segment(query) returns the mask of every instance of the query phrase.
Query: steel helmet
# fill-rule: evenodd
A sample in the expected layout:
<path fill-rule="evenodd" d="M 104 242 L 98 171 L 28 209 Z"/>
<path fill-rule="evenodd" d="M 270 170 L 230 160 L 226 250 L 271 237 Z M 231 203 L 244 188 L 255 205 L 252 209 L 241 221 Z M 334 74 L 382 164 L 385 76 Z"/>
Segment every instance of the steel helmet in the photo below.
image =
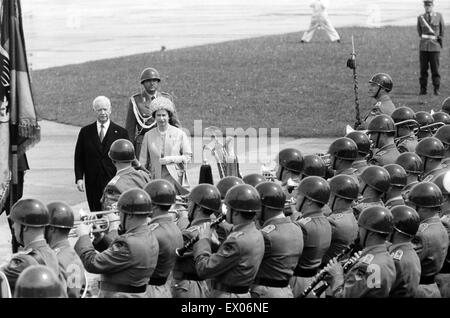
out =
<path fill-rule="evenodd" d="M 390 92 L 391 91 L 393 87 L 393 83 L 392 79 L 388 74 L 384 73 L 378 73 L 374 75 L 373 75 L 371 79 L 370 78 L 369 83 L 373 83 L 377 85 L 381 88 L 383 88 L 386 92 Z"/>
<path fill-rule="evenodd" d="M 413 152 L 405 152 L 400 154 L 397 158 L 395 163 L 403 167 L 404 169 L 407 173 L 420 174 L 423 172 L 423 167 L 421 158 L 415 153 Z"/>
<path fill-rule="evenodd" d="M 416 119 L 416 120 L 422 128 L 423 125 L 424 126 L 432 124 L 434 121 L 433 117 L 427 112 L 423 111 L 419 111 L 415 113 Z"/>
<path fill-rule="evenodd" d="M 358 148 L 356 144 L 352 139 L 345 137 L 341 137 L 334 141 L 333 141 L 329 147 L 328 152 L 331 155 L 344 160 L 354 161 L 357 157 L 358 153 Z"/>
<path fill-rule="evenodd" d="M 375 116 L 369 123 L 367 132 L 370 133 L 394 133 L 395 131 L 395 127 L 393 119 L 388 115 L 384 114 L 382 114 Z"/>
<path fill-rule="evenodd" d="M 360 177 L 368 186 L 382 193 L 384 193 L 388 191 L 390 187 L 390 177 L 389 173 L 385 168 L 378 166 L 368 166 L 361 172 Z"/>
<path fill-rule="evenodd" d="M 159 81 L 161 81 L 160 75 L 159 74 L 157 70 L 153 68 L 147 68 L 143 70 L 140 77 L 140 83 L 142 84 L 144 81 L 149 80 L 155 79 Z"/>
<path fill-rule="evenodd" d="M 408 197 L 408 201 L 412 202 L 415 206 L 422 207 L 435 208 L 441 206 L 443 201 L 443 196 L 441 191 L 438 186 L 434 183 L 430 182 L 419 182 L 418 184 L 414 185 L 409 193 Z"/>
<path fill-rule="evenodd" d="M 66 296 L 65 292 L 58 278 L 52 269 L 43 265 L 31 265 L 24 269 L 22 273 L 19 276 L 15 285 L 14 298 L 65 298 Z"/>
<path fill-rule="evenodd" d="M 226 194 L 229 189 L 236 185 L 240 184 L 244 184 L 244 182 L 242 179 L 235 176 L 229 176 L 222 178 L 216 185 L 221 195 L 221 198 L 224 199 Z"/>
<path fill-rule="evenodd" d="M 342 198 L 349 200 L 357 200 L 359 192 L 359 188 L 358 184 L 354 178 L 348 175 L 341 174 L 333 177 L 329 180 L 330 192 L 336 196 Z"/>
<path fill-rule="evenodd" d="M 135 158 L 135 152 L 133 144 L 128 140 L 126 139 L 120 139 L 116 140 L 112 143 L 108 154 L 111 159 L 111 160 L 119 162 L 130 162 L 134 160 Z"/>
<path fill-rule="evenodd" d="M 150 197 L 147 192 L 139 188 L 134 188 L 126 191 L 120 195 L 117 205 L 118 210 L 122 213 L 126 214 L 145 215 L 150 213 L 152 208 L 152 202 Z"/>
<path fill-rule="evenodd" d="M 302 173 L 303 175 L 308 176 L 314 176 L 325 177 L 327 169 L 327 167 L 323 159 L 317 155 L 306 155 L 304 158 L 304 167 Z"/>
<path fill-rule="evenodd" d="M 411 236 L 417 235 L 416 234 L 420 224 L 420 218 L 418 213 L 412 208 L 408 206 L 404 205 L 400 205 L 392 208 L 391 212 L 393 216 L 393 225 L 394 229 L 401 233 Z"/>
<path fill-rule="evenodd" d="M 446 114 L 450 114 L 450 97 L 447 97 L 443 102 L 441 107 L 442 111 L 448 113 Z"/>
<path fill-rule="evenodd" d="M 388 172 L 390 176 L 390 182 L 391 186 L 403 187 L 406 186 L 407 180 L 407 174 L 404 168 L 401 166 L 397 164 L 388 164 L 383 166 Z"/>
<path fill-rule="evenodd" d="M 193 188 L 189 195 L 189 199 L 196 204 L 208 210 L 219 211 L 221 207 L 221 196 L 219 190 L 213 185 L 204 183 L 198 185 Z"/>
<path fill-rule="evenodd" d="M 446 187 L 448 187 L 448 184 L 444 184 L 444 180 L 445 176 L 450 172 L 446 171 L 441 173 L 437 176 L 432 179 L 432 182 L 438 186 L 441 191 L 443 196 L 448 196 L 449 194 L 449 193 Z M 445 180 L 446 183 L 448 179 L 447 180 Z"/>
<path fill-rule="evenodd" d="M 280 167 L 281 166 L 286 169 L 297 173 L 301 173 L 303 169 L 304 165 L 304 163 L 303 156 L 299 150 L 292 148 L 288 148 L 280 151 L 278 157 Z"/>
<path fill-rule="evenodd" d="M 256 173 L 252 173 L 254 174 L 251 174 L 244 176 L 242 180 L 243 180 L 245 184 L 248 184 L 254 187 L 260 183 L 266 181 L 266 179 L 261 175 Z"/>
<path fill-rule="evenodd" d="M 319 203 L 323 204 L 327 204 L 329 199 L 330 193 L 330 187 L 327 181 L 323 178 L 316 176 L 310 176 L 303 179 L 300 183 L 297 190 L 299 194 L 301 194 L 310 200 Z"/>
<path fill-rule="evenodd" d="M 50 217 L 49 225 L 54 227 L 63 228 L 69 228 L 69 229 L 74 227 L 74 215 L 73 211 L 70 206 L 63 202 L 52 202 L 47 205 Z"/>
<path fill-rule="evenodd" d="M 261 202 L 259 194 L 257 190 L 253 187 L 247 184 L 240 184 L 234 186 L 228 190 L 225 197 L 224 202 L 229 208 L 239 212 L 255 213 L 261 211 Z"/>
<path fill-rule="evenodd" d="M 366 156 L 370 151 L 370 147 L 371 145 L 370 140 L 366 133 L 365 133 L 361 131 L 354 131 L 347 134 L 346 137 L 351 139 L 356 143 L 358 150 L 358 151 L 362 156 Z"/>
<path fill-rule="evenodd" d="M 146 185 L 144 189 L 149 195 L 153 204 L 165 206 L 170 206 L 174 204 L 176 200 L 176 191 L 173 185 L 168 181 L 164 179 L 156 179 L 151 181 Z"/>
<path fill-rule="evenodd" d="M 445 124 L 450 124 L 450 115 L 445 112 L 440 111 L 442 112 L 437 112 L 432 114 L 433 119 L 435 123 L 441 122 Z"/>
<path fill-rule="evenodd" d="M 372 206 L 363 210 L 358 219 L 358 225 L 361 227 L 373 232 L 384 234 L 388 234 L 392 232 L 393 226 L 393 216 L 389 209 L 381 206 Z"/>
<path fill-rule="evenodd" d="M 50 216 L 47 208 L 41 201 L 34 199 L 23 199 L 16 202 L 11 209 L 11 213 L 9 217 L 13 222 L 23 225 L 33 227 L 43 227 L 48 225 L 50 220 Z"/>
<path fill-rule="evenodd" d="M 445 148 L 442 142 L 438 139 L 434 137 L 424 137 L 417 145 L 415 151 L 418 155 L 423 157 L 436 159 L 440 159 L 444 158 Z"/>
<path fill-rule="evenodd" d="M 395 126 L 418 126 L 418 124 L 416 120 L 416 117 L 414 112 L 410 107 L 402 106 L 403 107 L 396 108 L 392 114 L 391 115 L 392 119 L 394 120 Z"/>
<path fill-rule="evenodd" d="M 450 145 L 450 125 L 446 124 L 448 125 L 441 126 L 436 132 L 434 136 L 436 138 L 440 140 L 445 146 Z"/>
<path fill-rule="evenodd" d="M 280 210 L 284 208 L 286 200 L 286 196 L 281 186 L 273 182 L 267 181 L 260 183 L 256 186 L 256 190 L 257 190 L 261 199 L 261 204 L 266 207 L 278 210 Z"/>

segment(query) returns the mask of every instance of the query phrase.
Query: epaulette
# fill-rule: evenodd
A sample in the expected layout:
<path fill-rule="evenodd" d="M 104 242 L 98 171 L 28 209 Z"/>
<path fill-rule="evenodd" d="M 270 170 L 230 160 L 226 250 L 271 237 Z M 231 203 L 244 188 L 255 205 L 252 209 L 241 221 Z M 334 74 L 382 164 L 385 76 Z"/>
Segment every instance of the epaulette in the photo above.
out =
<path fill-rule="evenodd" d="M 149 227 L 150 231 L 154 231 L 159 225 L 159 223 L 153 223 L 149 225 Z"/>
<path fill-rule="evenodd" d="M 110 180 L 108 184 L 109 185 L 115 185 L 120 178 L 120 176 L 116 176 Z"/>
<path fill-rule="evenodd" d="M 421 181 L 422 182 L 429 182 L 433 179 L 433 175 L 427 175 L 429 176 L 425 177 L 426 178 Z"/>
<path fill-rule="evenodd" d="M 167 97 L 172 100 L 173 98 L 174 97 L 170 94 L 166 92 L 161 92 L 160 90 L 160 94 L 164 96 L 165 97 Z"/>
<path fill-rule="evenodd" d="M 391 253 L 391 257 L 395 260 L 400 261 L 403 255 L 403 250 L 399 249 L 394 252 L 396 253 Z"/>
<path fill-rule="evenodd" d="M 238 231 L 230 233 L 228 237 L 226 238 L 232 238 L 236 239 L 244 234 L 244 233 L 240 231 Z"/>
<path fill-rule="evenodd" d="M 421 223 L 418 230 L 419 232 L 423 232 L 429 225 L 428 223 Z"/>
<path fill-rule="evenodd" d="M 382 156 L 386 154 L 388 152 L 386 150 L 382 150 L 378 152 L 374 155 L 377 156 Z"/>
<path fill-rule="evenodd" d="M 370 265 L 374 258 L 374 255 L 372 254 L 366 254 L 365 256 L 360 259 L 360 262 L 367 265 Z"/>
<path fill-rule="evenodd" d="M 267 234 L 271 233 L 274 229 L 275 231 L 276 226 L 272 224 L 270 224 L 268 225 L 262 229 L 261 228 L 261 232 L 263 232 Z"/>
<path fill-rule="evenodd" d="M 311 221 L 311 218 L 309 217 L 305 217 L 307 218 L 302 218 L 298 220 L 298 222 L 305 225 L 306 224 Z"/>
<path fill-rule="evenodd" d="M 192 233 L 198 230 L 199 228 L 199 226 L 192 226 L 188 228 L 184 231 L 191 233 Z"/>

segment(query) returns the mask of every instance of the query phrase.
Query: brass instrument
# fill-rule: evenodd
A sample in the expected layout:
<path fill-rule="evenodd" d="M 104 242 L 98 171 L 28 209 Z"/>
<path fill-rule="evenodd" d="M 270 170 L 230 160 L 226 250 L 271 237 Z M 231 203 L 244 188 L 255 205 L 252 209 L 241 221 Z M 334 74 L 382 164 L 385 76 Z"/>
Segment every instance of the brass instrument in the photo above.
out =
<path fill-rule="evenodd" d="M 115 223 L 121 221 L 118 219 L 111 222 L 105 215 L 113 213 L 118 213 L 118 210 L 106 210 L 104 211 L 98 211 L 85 214 L 80 217 L 81 220 L 74 222 L 74 228 L 70 232 L 68 237 L 71 238 L 77 237 L 75 230 L 80 224 L 92 224 L 96 225 L 96 228 L 92 229 L 90 233 L 97 233 L 104 232 L 108 231 L 112 222 Z"/>
<path fill-rule="evenodd" d="M 266 179 L 264 180 L 269 181 L 274 182 L 276 179 L 277 181 L 276 172 L 276 163 L 273 161 L 262 165 L 261 168 L 261 175 Z"/>
<path fill-rule="evenodd" d="M 441 122 L 435 122 L 430 124 L 422 126 L 419 127 L 414 129 L 414 134 L 417 136 L 418 133 L 425 130 L 429 130 L 433 135 L 435 133 L 437 129 L 445 125 L 445 123 Z"/>
<path fill-rule="evenodd" d="M 322 159 L 327 167 L 331 167 L 331 154 L 315 153 L 315 155 L 316 155 Z"/>

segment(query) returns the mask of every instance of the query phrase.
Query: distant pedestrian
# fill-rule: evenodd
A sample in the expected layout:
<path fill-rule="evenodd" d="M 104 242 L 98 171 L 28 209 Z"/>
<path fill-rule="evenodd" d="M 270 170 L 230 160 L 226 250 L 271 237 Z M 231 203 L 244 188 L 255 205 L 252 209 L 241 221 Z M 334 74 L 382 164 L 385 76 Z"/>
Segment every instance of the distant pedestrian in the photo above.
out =
<path fill-rule="evenodd" d="M 314 34 L 317 29 L 322 28 L 326 31 L 328 36 L 332 42 L 340 43 L 340 37 L 328 18 L 328 14 L 326 10 L 327 4 L 327 0 L 314 0 L 309 4 L 312 9 L 312 13 L 310 25 L 308 30 L 304 33 L 300 43 L 310 42 Z"/>

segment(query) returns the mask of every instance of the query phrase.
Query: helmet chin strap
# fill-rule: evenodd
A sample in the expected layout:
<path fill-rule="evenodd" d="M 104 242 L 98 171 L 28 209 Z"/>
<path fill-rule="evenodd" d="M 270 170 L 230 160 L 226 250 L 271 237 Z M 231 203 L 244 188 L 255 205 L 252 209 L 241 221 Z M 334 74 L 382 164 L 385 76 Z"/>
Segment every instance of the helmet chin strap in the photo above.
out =
<path fill-rule="evenodd" d="M 302 201 L 299 207 L 299 210 L 297 211 L 301 212 L 302 210 L 303 204 L 304 206 L 305 200 L 307 198 L 303 197 Z"/>
<path fill-rule="evenodd" d="M 377 138 L 376 145 L 375 145 L 377 149 L 379 147 L 379 143 L 381 134 L 380 132 L 377 132 Z"/>
<path fill-rule="evenodd" d="M 16 242 L 21 246 L 24 247 L 24 236 L 23 238 L 24 225 L 21 225 L 20 228 L 19 237 L 20 241 Z"/>
<path fill-rule="evenodd" d="M 378 88 L 377 93 L 372 97 L 377 98 L 381 90 L 381 86 L 378 85 Z"/>
<path fill-rule="evenodd" d="M 333 170 L 336 170 L 336 164 L 337 158 L 334 154 L 333 158 L 332 167 Z"/>
<path fill-rule="evenodd" d="M 333 199 L 331 207 L 331 211 L 334 211 L 334 207 L 336 200 L 337 197 L 334 195 L 333 194 Z"/>

